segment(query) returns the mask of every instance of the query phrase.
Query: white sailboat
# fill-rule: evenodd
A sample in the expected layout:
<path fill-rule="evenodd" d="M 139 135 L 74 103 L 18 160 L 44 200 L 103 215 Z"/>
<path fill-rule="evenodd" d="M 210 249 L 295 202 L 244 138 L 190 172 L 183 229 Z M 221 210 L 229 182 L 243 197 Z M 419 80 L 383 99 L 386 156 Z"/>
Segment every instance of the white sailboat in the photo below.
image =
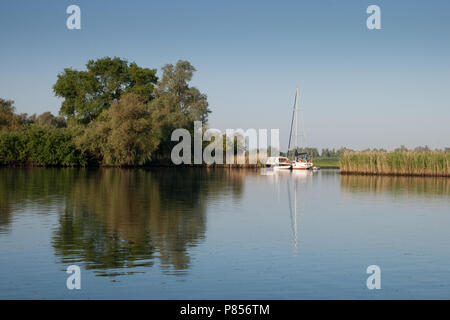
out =
<path fill-rule="evenodd" d="M 292 165 L 290 160 L 286 157 L 279 156 L 277 157 L 270 157 L 267 159 L 266 166 L 267 167 L 273 168 L 275 170 L 291 170 Z"/>
<path fill-rule="evenodd" d="M 291 141 L 293 125 L 294 125 L 294 117 L 295 119 L 295 138 L 294 159 L 291 163 L 291 170 L 308 170 L 313 169 L 313 163 L 311 159 L 309 159 L 307 153 L 298 153 L 298 126 L 299 110 L 298 106 L 299 96 L 299 91 L 296 87 L 296 91 L 294 103 L 293 117 L 292 117 L 290 133 L 288 148 L 288 153 L 289 153 Z"/>

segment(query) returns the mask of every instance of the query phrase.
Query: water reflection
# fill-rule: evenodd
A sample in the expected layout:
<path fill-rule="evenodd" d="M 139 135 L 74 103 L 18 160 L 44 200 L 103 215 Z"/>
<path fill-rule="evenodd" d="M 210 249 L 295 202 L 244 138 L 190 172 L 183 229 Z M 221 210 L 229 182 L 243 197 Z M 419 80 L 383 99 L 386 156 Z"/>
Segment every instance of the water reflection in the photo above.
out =
<path fill-rule="evenodd" d="M 45 215 L 49 213 L 49 208 L 54 207 L 58 208 L 64 205 L 62 199 L 69 191 L 73 181 L 77 174 L 78 170 L 73 169 L 69 170 L 53 169 L 54 168 L 44 169 L 20 168 L 16 169 L 0 168 L 0 234 L 8 232 L 13 220 L 13 214 L 28 208 L 32 209 L 34 213 Z"/>
<path fill-rule="evenodd" d="M 435 196 L 450 195 L 450 179 L 443 177 L 415 177 L 393 176 L 375 176 L 353 175 L 341 175 L 340 180 L 341 187 L 343 191 L 352 193 L 357 192 L 371 192 L 379 194 L 403 195 L 407 194 L 431 196 Z"/>
<path fill-rule="evenodd" d="M 143 271 L 137 267 L 150 267 L 157 263 L 165 273 L 178 275 L 186 272 L 190 265 L 190 248 L 195 246 L 205 238 L 207 204 L 225 199 L 239 199 L 243 188 L 242 175 L 235 171 L 217 169 L 212 172 L 201 169 L 157 169 L 153 170 L 99 169 L 95 170 L 79 169 L 32 169 L 28 170 L 2 169 L 0 184 L 0 226 L 6 231 L 19 207 L 27 204 L 42 208 L 40 212 L 57 202 L 60 206 L 57 225 L 52 238 L 53 250 L 62 264 L 80 263 L 87 269 L 94 269 L 98 275 L 117 275 Z"/>
<path fill-rule="evenodd" d="M 83 279 L 90 281 L 76 295 L 81 298 L 188 299 L 311 299 L 348 298 L 365 299 L 374 297 L 365 287 L 365 270 L 369 264 L 379 264 L 390 276 L 391 290 L 382 290 L 380 298 L 447 298 L 450 286 L 449 224 L 449 179 L 392 177 L 341 176 L 338 171 L 324 170 L 317 172 L 289 172 L 263 176 L 258 170 L 188 169 L 123 170 L 119 169 L 0 169 L 0 250 L 2 257 L 0 265 L 0 298 L 73 298 L 75 293 L 65 288 L 67 266 L 74 263 L 83 268 Z"/>
<path fill-rule="evenodd" d="M 290 218 L 292 243 L 294 255 L 298 254 L 299 225 L 298 216 L 301 216 L 305 210 L 307 199 L 307 184 L 311 182 L 314 174 L 312 171 L 274 171 L 262 170 L 262 175 L 267 176 L 272 182 L 274 186 L 274 191 L 278 202 L 283 201 L 284 198 L 281 196 L 284 191 L 283 184 L 285 183 L 286 187 L 287 199 L 289 211 L 288 213 Z"/>

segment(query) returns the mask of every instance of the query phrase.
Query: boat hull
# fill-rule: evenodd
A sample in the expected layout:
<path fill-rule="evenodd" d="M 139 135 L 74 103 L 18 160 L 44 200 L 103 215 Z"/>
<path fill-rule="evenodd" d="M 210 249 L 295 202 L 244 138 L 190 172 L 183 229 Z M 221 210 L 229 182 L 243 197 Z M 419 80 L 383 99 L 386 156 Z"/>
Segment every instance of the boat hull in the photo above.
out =
<path fill-rule="evenodd" d="M 274 166 L 273 168 L 276 170 L 290 170 L 292 169 L 291 166 Z"/>
<path fill-rule="evenodd" d="M 292 170 L 310 170 L 314 167 L 313 166 L 312 162 L 293 162 L 292 165 Z"/>

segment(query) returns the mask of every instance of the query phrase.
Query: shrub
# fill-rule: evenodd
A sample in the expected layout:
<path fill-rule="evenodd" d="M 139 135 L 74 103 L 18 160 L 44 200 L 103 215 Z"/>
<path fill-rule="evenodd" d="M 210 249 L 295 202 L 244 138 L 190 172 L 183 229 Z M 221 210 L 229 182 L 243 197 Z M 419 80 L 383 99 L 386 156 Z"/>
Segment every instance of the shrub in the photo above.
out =
<path fill-rule="evenodd" d="M 60 129 L 51 127 L 40 127 L 31 125 L 17 130 L 9 131 L 3 130 L 0 134 L 0 165 L 36 165 L 45 166 L 49 165 L 76 166 L 83 166 L 88 164 L 89 155 L 76 148 L 69 130 L 64 128 Z"/>

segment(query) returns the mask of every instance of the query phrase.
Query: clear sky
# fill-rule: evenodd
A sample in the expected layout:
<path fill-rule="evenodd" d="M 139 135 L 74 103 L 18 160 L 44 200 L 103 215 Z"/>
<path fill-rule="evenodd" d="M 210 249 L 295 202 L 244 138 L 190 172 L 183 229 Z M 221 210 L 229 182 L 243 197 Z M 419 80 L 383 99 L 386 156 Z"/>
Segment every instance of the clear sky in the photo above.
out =
<path fill-rule="evenodd" d="M 88 59 L 108 56 L 116 56 L 137 62 L 140 66 L 160 69 L 164 64 L 175 63 L 179 59 L 189 60 L 197 70 L 192 83 L 208 95 L 211 111 L 210 126 L 221 129 L 232 128 L 280 128 L 281 145 L 286 148 L 295 89 L 298 85 L 302 95 L 300 103 L 308 145 L 321 148 L 345 146 L 360 149 L 371 147 L 393 148 L 403 144 L 409 147 L 426 144 L 441 148 L 450 146 L 450 0 L 423 1 L 413 0 L 356 0 L 236 1 L 232 0 L 148 1 L 43 1 L 1 0 L 0 7 L 0 97 L 15 100 L 17 111 L 32 114 L 47 111 L 58 112 L 61 101 L 53 96 L 52 88 L 58 73 L 68 66 L 82 70 Z M 66 8 L 73 3 L 81 7 L 81 30 L 68 30 L 66 26 Z M 372 4 L 380 5 L 382 30 L 367 30 L 367 7 Z"/>

